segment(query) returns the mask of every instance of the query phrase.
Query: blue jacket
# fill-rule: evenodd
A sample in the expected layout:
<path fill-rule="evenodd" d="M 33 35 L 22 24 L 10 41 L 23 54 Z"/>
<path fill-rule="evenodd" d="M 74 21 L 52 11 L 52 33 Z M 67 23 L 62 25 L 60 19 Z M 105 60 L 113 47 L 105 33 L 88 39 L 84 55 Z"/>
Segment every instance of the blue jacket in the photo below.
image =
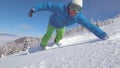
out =
<path fill-rule="evenodd" d="M 80 11 L 76 16 L 71 17 L 68 12 L 68 3 L 67 5 L 62 3 L 55 3 L 48 2 L 44 3 L 41 3 L 33 7 L 35 13 L 36 12 L 46 10 L 54 12 L 53 13 L 50 18 L 49 24 L 53 26 L 54 27 L 59 28 L 63 28 L 63 27 L 71 25 L 77 23 L 82 25 L 87 28 L 87 29 L 93 33 L 98 37 L 102 39 L 103 39 L 108 35 L 106 33 L 96 26 L 94 25 L 84 17 L 81 13 Z"/>

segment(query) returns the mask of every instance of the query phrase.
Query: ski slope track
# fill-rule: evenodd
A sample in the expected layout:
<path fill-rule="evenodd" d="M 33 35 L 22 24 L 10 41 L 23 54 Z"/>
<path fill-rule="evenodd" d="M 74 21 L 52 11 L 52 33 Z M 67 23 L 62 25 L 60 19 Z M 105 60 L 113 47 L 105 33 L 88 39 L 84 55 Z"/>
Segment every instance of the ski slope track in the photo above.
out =
<path fill-rule="evenodd" d="M 105 40 L 101 40 L 95 36 L 91 33 L 88 33 L 83 35 L 79 35 L 79 34 L 75 36 L 71 37 L 64 38 L 61 42 L 65 47 L 52 49 L 41 51 L 35 51 L 35 49 L 31 49 L 31 53 L 23 52 L 21 52 L 17 54 L 12 55 L 0 58 L 0 68 L 120 68 L 120 24 L 119 26 L 120 21 L 120 17 L 113 19 L 114 23 L 111 24 L 106 26 L 102 27 L 103 30 L 107 32 L 110 37 L 109 39 Z M 34 46 L 35 47 L 39 46 L 39 44 Z M 69 45 L 69 46 L 65 46 L 67 45 Z"/>

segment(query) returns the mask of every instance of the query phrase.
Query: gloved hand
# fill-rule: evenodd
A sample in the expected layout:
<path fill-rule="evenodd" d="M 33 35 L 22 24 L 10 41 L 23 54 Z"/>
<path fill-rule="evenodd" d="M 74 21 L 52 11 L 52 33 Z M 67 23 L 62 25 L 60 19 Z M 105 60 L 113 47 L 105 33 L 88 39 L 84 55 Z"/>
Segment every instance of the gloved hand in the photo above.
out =
<path fill-rule="evenodd" d="M 109 38 L 108 34 L 103 40 L 105 40 L 109 39 Z"/>
<path fill-rule="evenodd" d="M 32 16 L 34 12 L 34 11 L 35 10 L 31 9 L 28 14 L 29 17 L 33 17 Z"/>

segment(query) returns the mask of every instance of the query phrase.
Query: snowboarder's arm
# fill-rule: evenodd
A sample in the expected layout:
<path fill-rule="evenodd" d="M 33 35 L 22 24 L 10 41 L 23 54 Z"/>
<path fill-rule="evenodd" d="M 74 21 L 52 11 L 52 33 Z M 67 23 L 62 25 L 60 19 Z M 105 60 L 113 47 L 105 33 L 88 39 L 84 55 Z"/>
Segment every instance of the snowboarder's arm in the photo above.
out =
<path fill-rule="evenodd" d="M 29 15 L 30 18 L 33 14 L 35 12 L 46 10 L 54 12 L 54 13 L 60 11 L 60 9 L 62 9 L 64 5 L 63 3 L 57 3 L 45 2 L 46 3 L 41 3 L 37 5 L 36 5 L 30 10 L 28 15 Z"/>
<path fill-rule="evenodd" d="M 61 4 L 57 3 L 47 2 L 43 3 L 41 3 L 37 5 L 36 4 L 33 8 L 34 12 L 46 10 L 54 12 L 58 10 L 60 8 Z"/>
<path fill-rule="evenodd" d="M 83 17 L 82 13 L 78 18 L 78 23 L 82 25 L 86 28 L 93 33 L 98 37 L 101 39 L 106 39 L 107 35 L 103 30 L 98 27 L 94 25 L 84 17 Z"/>

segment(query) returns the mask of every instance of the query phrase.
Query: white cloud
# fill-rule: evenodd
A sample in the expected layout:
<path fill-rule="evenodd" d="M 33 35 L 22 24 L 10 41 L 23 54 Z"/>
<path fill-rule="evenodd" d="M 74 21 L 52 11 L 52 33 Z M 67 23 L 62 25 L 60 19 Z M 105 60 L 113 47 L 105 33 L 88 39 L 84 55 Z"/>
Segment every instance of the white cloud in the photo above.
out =
<path fill-rule="evenodd" d="M 24 23 L 20 25 L 19 28 L 26 29 L 30 29 L 32 27 L 28 24 Z"/>

